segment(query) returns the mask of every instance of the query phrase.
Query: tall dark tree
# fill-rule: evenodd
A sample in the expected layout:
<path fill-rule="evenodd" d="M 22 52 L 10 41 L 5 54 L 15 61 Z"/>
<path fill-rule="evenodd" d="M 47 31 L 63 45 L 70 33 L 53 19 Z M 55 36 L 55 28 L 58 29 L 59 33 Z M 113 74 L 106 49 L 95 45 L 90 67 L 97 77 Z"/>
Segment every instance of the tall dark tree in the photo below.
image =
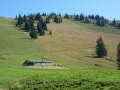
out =
<path fill-rule="evenodd" d="M 84 21 L 84 17 L 85 18 L 83 14 L 80 14 L 80 21 Z"/>
<path fill-rule="evenodd" d="M 119 42 L 117 49 L 117 62 L 118 70 L 120 70 L 120 44 Z"/>
<path fill-rule="evenodd" d="M 40 36 L 44 36 L 45 34 L 45 32 L 41 24 L 41 23 L 38 22 L 37 27 L 38 32 Z"/>
<path fill-rule="evenodd" d="M 119 22 L 117 27 L 120 29 L 120 24 Z"/>
<path fill-rule="evenodd" d="M 30 23 L 29 22 L 25 22 L 25 29 L 28 33 L 30 31 L 31 27 Z"/>
<path fill-rule="evenodd" d="M 21 27 L 24 22 L 22 17 L 19 13 L 18 21 L 17 22 L 17 26 Z"/>
<path fill-rule="evenodd" d="M 50 20 L 48 16 L 46 19 L 46 24 L 50 23 Z"/>
<path fill-rule="evenodd" d="M 101 22 L 100 26 L 105 26 L 105 21 L 103 20 L 101 20 Z"/>
<path fill-rule="evenodd" d="M 29 19 L 29 23 L 34 23 L 34 16 L 31 14 L 30 13 Z"/>
<path fill-rule="evenodd" d="M 33 39 L 37 39 L 38 37 L 37 31 L 36 31 L 34 26 L 34 25 L 30 27 L 32 27 L 30 31 L 30 34 L 29 34 L 32 40 Z M 32 24 L 31 23 L 31 25 L 32 25 Z"/>
<path fill-rule="evenodd" d="M 48 30 L 47 27 L 46 22 L 44 21 L 42 26 L 44 30 Z"/>
<path fill-rule="evenodd" d="M 96 20 L 100 20 L 100 16 L 98 15 L 96 15 L 95 18 Z"/>
<path fill-rule="evenodd" d="M 116 26 L 117 24 L 115 18 L 112 23 L 113 26 Z"/>
<path fill-rule="evenodd" d="M 86 23 L 90 23 L 90 21 L 88 17 L 86 15 L 84 22 Z"/>
<path fill-rule="evenodd" d="M 96 53 L 98 57 L 99 58 L 103 58 L 101 57 L 107 56 L 107 48 L 106 50 L 104 42 L 101 36 L 97 41 L 96 49 Z"/>
<path fill-rule="evenodd" d="M 75 18 L 78 22 L 80 19 L 79 15 L 76 15 Z"/>
<path fill-rule="evenodd" d="M 100 26 L 101 24 L 101 20 L 99 19 L 96 20 L 96 25 Z"/>
<path fill-rule="evenodd" d="M 67 19 L 69 19 L 69 15 L 67 14 L 65 14 L 64 18 Z"/>
<path fill-rule="evenodd" d="M 34 19 L 39 21 L 41 18 L 41 17 L 40 13 L 37 13 L 35 17 L 36 18 Z"/>
<path fill-rule="evenodd" d="M 25 14 L 23 17 L 23 21 L 26 22 L 27 22 L 27 16 Z"/>
<path fill-rule="evenodd" d="M 50 30 L 49 35 L 52 35 L 52 31 L 51 32 Z"/>
<path fill-rule="evenodd" d="M 60 12 L 59 15 L 60 16 L 61 16 Z"/>
<path fill-rule="evenodd" d="M 62 23 L 62 17 L 55 15 L 54 20 L 54 22 L 58 23 Z"/>

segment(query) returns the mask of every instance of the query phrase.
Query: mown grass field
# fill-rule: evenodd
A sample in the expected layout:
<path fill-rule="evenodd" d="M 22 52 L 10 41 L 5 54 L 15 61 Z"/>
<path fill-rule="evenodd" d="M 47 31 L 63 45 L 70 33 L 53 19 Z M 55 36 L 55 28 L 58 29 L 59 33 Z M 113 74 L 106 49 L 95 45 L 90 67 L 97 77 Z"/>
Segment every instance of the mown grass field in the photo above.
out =
<path fill-rule="evenodd" d="M 58 24 L 52 23 L 48 24 L 48 29 L 52 31 L 53 35 L 51 36 L 47 35 L 43 37 L 40 37 L 36 40 L 31 40 L 28 34 L 28 33 L 23 32 L 14 26 L 15 20 L 13 19 L 9 19 L 0 17 L 0 21 L 0 75 L 0 88 L 19 89 L 29 89 L 40 88 L 44 90 L 49 88 L 52 89 L 71 89 L 77 89 L 75 90 L 84 89 L 89 89 L 92 84 L 93 86 L 91 89 L 104 88 L 102 89 L 115 88 L 119 88 L 120 82 L 119 81 L 120 72 L 116 70 L 116 63 L 114 62 L 108 61 L 104 59 L 93 58 L 95 51 L 96 40 L 101 36 L 102 36 L 105 42 L 106 46 L 108 50 L 108 57 L 110 57 L 116 60 L 116 49 L 117 45 L 120 41 L 120 31 L 112 27 L 101 27 L 93 26 L 88 24 L 84 24 L 79 22 L 75 22 L 68 20 L 63 20 L 63 24 Z M 23 62 L 28 59 L 32 60 L 41 59 L 39 58 L 44 57 L 49 59 L 53 61 L 53 62 L 69 69 L 36 69 L 24 68 L 22 65 Z M 102 66 L 98 67 L 93 64 L 98 64 Z"/>

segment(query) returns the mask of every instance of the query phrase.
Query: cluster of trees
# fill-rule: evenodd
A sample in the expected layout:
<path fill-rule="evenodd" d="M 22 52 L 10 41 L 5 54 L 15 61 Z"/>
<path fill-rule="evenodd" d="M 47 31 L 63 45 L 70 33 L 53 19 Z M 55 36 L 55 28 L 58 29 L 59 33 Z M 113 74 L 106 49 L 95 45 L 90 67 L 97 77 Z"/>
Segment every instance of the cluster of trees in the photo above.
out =
<path fill-rule="evenodd" d="M 54 17 L 54 22 L 58 23 L 62 23 L 62 17 L 59 15 L 60 16 L 56 15 Z"/>
<path fill-rule="evenodd" d="M 45 31 L 48 31 L 47 24 L 50 23 L 50 19 L 51 19 L 55 20 L 53 21 L 57 23 L 62 23 L 62 19 L 61 14 L 58 15 L 54 13 L 52 13 L 49 15 L 48 15 L 45 13 L 42 14 L 42 15 L 40 13 L 34 14 L 33 14 L 21 16 L 19 13 L 19 16 L 16 16 L 17 23 L 16 21 L 16 26 L 24 30 L 25 31 L 29 32 L 30 35 L 32 39 L 34 39 L 38 38 L 38 35 L 43 36 L 45 35 Z M 46 16 L 46 19 L 43 19 L 42 16 Z M 49 35 L 52 35 L 52 31 L 51 32 L 50 30 Z M 37 29 L 35 26 L 37 23 Z"/>
<path fill-rule="evenodd" d="M 115 18 L 109 25 L 116 27 L 119 29 L 120 29 L 120 22 L 115 20 Z"/>
<path fill-rule="evenodd" d="M 27 16 L 28 15 L 24 15 L 23 18 L 19 13 L 19 18 L 18 16 L 16 25 L 17 26 L 24 29 L 25 31 L 29 32 L 32 39 L 36 39 L 38 36 L 38 34 L 43 36 L 44 34 L 45 36 L 45 30 L 49 30 L 47 28 L 46 21 L 44 21 L 40 14 L 40 13 L 35 14 L 37 15 L 33 14 L 35 15 L 31 14 Z M 34 24 L 36 23 L 37 21 L 37 29 L 36 29 Z"/>
<path fill-rule="evenodd" d="M 73 19 L 77 21 L 81 21 L 85 23 L 89 23 L 94 24 L 98 26 L 105 26 L 109 24 L 109 21 L 102 16 L 96 15 L 89 15 L 85 16 L 85 15 L 81 13 L 80 15 L 71 15 L 65 14 L 64 18 L 69 19 Z"/>
<path fill-rule="evenodd" d="M 96 53 L 98 58 L 102 58 L 107 56 L 107 49 L 106 48 L 103 40 L 101 36 L 97 41 L 96 44 L 97 42 L 96 49 Z M 117 62 L 118 70 L 120 70 L 120 44 L 119 42 L 117 49 Z"/>
<path fill-rule="evenodd" d="M 91 14 L 93 15 L 89 15 L 85 16 L 85 15 L 81 13 L 80 15 L 73 15 L 65 14 L 64 18 L 67 19 L 73 19 L 77 21 L 81 21 L 85 23 L 89 23 L 94 24 L 98 26 L 105 26 L 109 25 L 114 26 L 120 29 L 120 22 L 119 22 L 114 19 L 111 23 L 111 21 L 103 17 L 104 16 L 95 15 Z"/>

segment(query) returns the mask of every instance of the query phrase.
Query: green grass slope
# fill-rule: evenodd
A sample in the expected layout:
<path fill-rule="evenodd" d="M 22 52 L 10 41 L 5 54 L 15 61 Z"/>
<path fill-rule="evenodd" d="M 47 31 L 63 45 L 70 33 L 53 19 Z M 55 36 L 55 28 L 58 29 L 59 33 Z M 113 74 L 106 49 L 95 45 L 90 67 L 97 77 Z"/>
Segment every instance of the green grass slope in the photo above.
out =
<path fill-rule="evenodd" d="M 15 21 L 13 19 L 1 18 L 0 19 L 0 43 L 1 41 L 0 46 L 0 67 L 5 66 L 3 67 L 12 66 L 20 66 L 23 62 L 24 60 L 29 59 L 33 59 L 31 58 L 35 55 L 33 54 L 37 54 L 41 52 L 44 52 L 44 50 L 42 49 L 34 43 L 33 43 L 34 41 L 32 40 L 21 31 L 16 28 L 14 24 Z M 33 60 L 35 58 L 34 56 Z"/>
<path fill-rule="evenodd" d="M 91 89 L 89 90 L 98 89 L 110 89 L 112 90 L 120 88 L 120 82 L 119 75 L 120 77 L 120 72 L 116 70 L 116 63 L 114 62 L 107 61 L 104 59 L 92 58 L 92 56 L 94 56 L 95 47 L 97 38 L 101 36 L 104 38 L 108 52 L 108 56 L 114 58 L 112 59 L 116 59 L 116 47 L 118 43 L 120 38 L 119 31 L 115 31 L 119 33 L 110 33 L 112 32 L 105 33 L 99 30 L 104 29 L 106 28 L 104 27 L 100 28 L 102 29 L 97 28 L 93 29 L 94 27 L 90 25 L 86 25 L 82 23 L 77 24 L 75 24 L 79 22 L 73 22 L 69 20 L 63 20 L 63 24 L 58 24 L 52 23 L 48 24 L 48 29 L 52 31 L 53 35 L 51 36 L 47 35 L 43 37 L 40 37 L 36 40 L 31 40 L 27 33 L 22 31 L 15 27 L 15 20 L 13 19 L 4 18 L 0 17 L 0 72 L 0 89 L 6 88 L 7 89 L 15 90 L 44 89 L 42 90 L 51 89 L 70 89 L 80 90 Z M 62 66 L 69 68 L 70 69 L 38 69 L 40 68 L 35 69 L 23 68 L 22 63 L 27 59 L 41 59 L 39 58 L 44 57 L 50 59 L 54 62 L 61 65 Z M 98 67 L 97 67 L 93 64 L 99 64 L 102 66 Z"/>

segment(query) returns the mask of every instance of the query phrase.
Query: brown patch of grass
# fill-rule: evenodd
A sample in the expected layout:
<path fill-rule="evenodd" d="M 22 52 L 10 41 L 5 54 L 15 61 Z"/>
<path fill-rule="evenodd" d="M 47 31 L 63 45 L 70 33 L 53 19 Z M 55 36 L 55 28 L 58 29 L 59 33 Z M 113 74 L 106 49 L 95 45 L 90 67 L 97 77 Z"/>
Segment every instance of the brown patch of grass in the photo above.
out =
<path fill-rule="evenodd" d="M 36 43 L 50 54 L 44 56 L 49 57 L 53 59 L 58 59 L 55 61 L 62 62 L 65 64 L 71 66 L 79 67 L 84 66 L 82 67 L 97 68 L 93 65 L 95 64 L 99 64 L 103 66 L 102 68 L 110 69 L 114 69 L 116 68 L 116 64 L 112 62 L 107 61 L 103 59 L 94 58 L 86 57 L 84 56 L 91 56 L 93 55 L 95 50 L 94 51 L 95 44 L 96 46 L 96 41 L 100 36 L 103 37 L 104 40 L 107 48 L 108 48 L 108 56 L 113 58 L 114 60 L 116 56 L 116 47 L 120 38 L 120 36 L 115 34 L 103 33 L 92 31 L 91 29 L 87 28 L 84 27 L 72 22 L 68 20 L 64 20 L 62 24 L 58 24 L 54 23 L 48 24 L 48 29 L 52 31 L 53 33 L 53 35 L 52 36 L 46 35 L 48 36 L 40 37 L 39 39 L 35 40 Z M 62 61 L 59 61 L 60 60 Z"/>

